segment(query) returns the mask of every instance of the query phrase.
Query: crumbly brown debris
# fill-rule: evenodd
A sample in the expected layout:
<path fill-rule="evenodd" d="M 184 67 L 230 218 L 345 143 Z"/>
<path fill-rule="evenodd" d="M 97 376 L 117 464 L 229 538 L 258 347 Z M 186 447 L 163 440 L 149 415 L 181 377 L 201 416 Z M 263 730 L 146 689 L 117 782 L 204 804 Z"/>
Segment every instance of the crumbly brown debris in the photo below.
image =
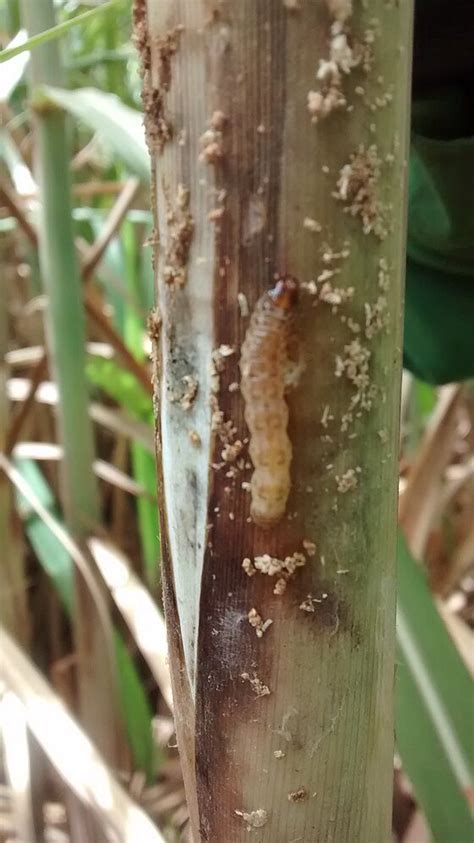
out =
<path fill-rule="evenodd" d="M 171 83 L 171 60 L 178 50 L 180 38 L 184 30 L 183 24 L 178 24 L 167 32 L 156 41 L 156 48 L 159 63 L 158 68 L 159 82 L 166 92 L 169 90 Z"/>
<path fill-rule="evenodd" d="M 320 597 L 316 597 L 309 593 L 306 598 L 303 600 L 299 606 L 300 610 L 304 611 L 308 613 L 315 613 L 317 604 L 321 604 L 328 596 L 327 592 L 323 592 Z"/>
<path fill-rule="evenodd" d="M 185 410 L 190 410 L 193 405 L 197 395 L 199 387 L 197 380 L 191 375 L 184 375 L 181 379 L 184 389 L 183 393 L 179 396 L 175 395 L 170 396 L 170 402 L 176 402 Z"/>
<path fill-rule="evenodd" d="M 355 469 L 351 468 L 346 471 L 343 475 L 336 475 L 335 479 L 337 487 L 337 491 L 343 494 L 354 489 L 358 484 L 358 473 L 360 473 L 360 469 Z"/>
<path fill-rule="evenodd" d="M 201 444 L 201 438 L 199 434 L 196 430 L 191 430 L 188 434 L 189 439 L 191 443 L 192 444 L 196 447 L 199 447 Z"/>
<path fill-rule="evenodd" d="M 222 206 L 212 209 L 208 214 L 208 220 L 211 222 L 218 223 L 222 218 L 225 212 L 225 208 Z"/>
<path fill-rule="evenodd" d="M 385 258 L 380 258 L 379 262 L 378 281 L 379 288 L 384 292 L 388 292 L 390 285 L 390 273 L 389 269 L 388 264 Z"/>
<path fill-rule="evenodd" d="M 216 131 L 223 131 L 224 128 L 227 122 L 227 118 L 223 111 L 217 110 L 213 112 L 209 122 L 210 127 Z"/>
<path fill-rule="evenodd" d="M 372 408 L 374 393 L 374 388 L 370 381 L 369 366 L 372 352 L 358 340 L 360 339 L 356 338 L 344 347 L 344 356 L 336 356 L 335 377 L 345 377 L 354 386 L 354 393 L 351 398 L 348 410 L 344 414 L 341 421 L 341 431 L 346 431 L 353 420 L 355 412 L 368 411 Z"/>
<path fill-rule="evenodd" d="M 351 17 L 353 11 L 352 6 L 352 0 L 325 0 L 330 14 L 336 21 L 344 22 Z"/>
<path fill-rule="evenodd" d="M 276 596 L 280 596 L 284 594 L 286 590 L 287 586 L 287 579 L 281 578 L 279 578 L 276 582 L 274 587 L 273 590 L 273 594 Z"/>
<path fill-rule="evenodd" d="M 235 349 L 229 345 L 224 344 L 213 350 L 211 357 L 210 371 L 211 379 L 211 389 L 215 396 L 219 392 L 220 384 L 220 374 L 224 369 L 225 363 L 225 359 L 235 353 Z"/>
<path fill-rule="evenodd" d="M 247 318 L 249 315 L 249 308 L 248 301 L 246 296 L 243 292 L 239 292 L 237 295 L 238 302 L 240 310 L 240 314 L 242 318 Z"/>
<path fill-rule="evenodd" d="M 230 463 L 234 462 L 238 458 L 241 453 L 243 449 L 243 444 L 241 440 L 237 440 L 232 443 L 228 442 L 225 444 L 221 453 L 221 457 L 225 462 Z"/>
<path fill-rule="evenodd" d="M 325 405 L 321 418 L 321 424 L 324 428 L 328 428 L 329 422 L 334 420 L 334 415 L 331 414 L 330 407 L 329 405 Z"/>
<path fill-rule="evenodd" d="M 325 280 L 319 292 L 319 299 L 335 308 L 351 300 L 354 294 L 354 287 L 342 288 L 334 287 L 329 280 Z M 322 273 L 318 278 L 318 281 L 328 276 Z"/>
<path fill-rule="evenodd" d="M 304 787 L 302 787 L 288 793 L 288 800 L 292 802 L 300 802 L 306 800 L 308 796 L 308 790 Z"/>
<path fill-rule="evenodd" d="M 220 359 L 229 357 L 235 354 L 235 348 L 226 344 L 221 344 L 214 352 L 216 359 Z"/>
<path fill-rule="evenodd" d="M 341 168 L 333 196 L 344 204 L 344 211 L 352 216 L 360 218 L 364 234 L 373 233 L 378 239 L 382 240 L 387 236 L 388 230 L 387 220 L 390 206 L 382 203 L 378 196 L 379 186 L 383 163 L 379 156 L 377 146 L 373 145 L 367 147 L 360 145 L 356 153 L 351 155 L 348 163 Z"/>
<path fill-rule="evenodd" d="M 243 672 L 240 676 L 244 681 L 248 681 L 254 694 L 258 697 L 263 697 L 271 694 L 271 692 L 268 686 L 254 673 L 252 678 L 247 672 Z"/>
<path fill-rule="evenodd" d="M 306 565 L 306 557 L 301 552 L 296 552 L 290 556 L 287 556 L 284 560 L 274 557 L 269 554 L 264 554 L 260 556 L 256 556 L 253 561 L 246 557 L 242 563 L 242 567 L 248 576 L 253 576 L 257 573 L 263 574 L 272 577 L 277 577 L 273 590 L 274 594 L 280 596 L 285 592 L 288 580 L 292 578 L 298 568 Z"/>
<path fill-rule="evenodd" d="M 309 231 L 315 233 L 319 233 L 322 231 L 322 227 L 319 222 L 312 218 L 308 216 L 304 218 L 303 227 Z"/>
<path fill-rule="evenodd" d="M 183 287 L 187 279 L 187 267 L 192 239 L 194 232 L 194 221 L 189 209 L 190 199 L 190 191 L 179 183 L 174 207 L 170 202 L 168 196 L 166 217 L 168 226 L 168 233 L 165 257 L 165 264 L 163 272 L 165 283 Z"/>
<path fill-rule="evenodd" d="M 251 577 L 255 575 L 257 572 L 256 568 L 254 567 L 252 562 L 249 557 L 245 557 L 242 563 L 242 567 L 247 575 L 247 576 Z"/>
<path fill-rule="evenodd" d="M 264 622 L 261 616 L 255 608 L 252 608 L 248 614 L 248 620 L 251 626 L 255 629 L 256 635 L 258 638 L 262 638 L 265 632 L 273 622 L 273 619 L 268 619 Z"/>
<path fill-rule="evenodd" d="M 146 138 L 150 149 L 157 149 L 160 153 L 173 135 L 173 129 L 171 121 L 166 113 L 165 100 L 171 85 L 171 62 L 178 49 L 180 37 L 184 29 L 183 25 L 178 25 L 168 31 L 154 43 L 158 60 L 158 85 L 151 85 L 151 51 L 148 39 L 142 32 L 142 22 L 135 25 L 135 39 L 142 56 L 142 74 L 145 80 L 142 90 L 142 98 L 144 103 Z"/>
<path fill-rule="evenodd" d="M 373 304 L 365 303 L 365 335 L 367 339 L 371 339 L 377 335 L 382 330 L 387 327 L 388 320 L 387 305 L 387 299 L 381 294 Z"/>
<path fill-rule="evenodd" d="M 295 573 L 296 569 L 306 564 L 306 558 L 302 553 L 296 552 L 292 556 L 288 556 L 283 560 L 273 557 L 268 554 L 264 554 L 254 558 L 254 565 L 257 570 L 264 574 L 271 576 L 280 575 L 284 573 L 291 575 Z"/>
<path fill-rule="evenodd" d="M 148 314 L 147 325 L 147 329 L 148 335 L 152 341 L 157 342 L 159 338 L 161 330 L 162 324 L 162 318 L 160 310 L 158 306 L 153 307 Z"/>
<path fill-rule="evenodd" d="M 259 809 L 249 812 L 242 811 L 237 809 L 233 812 L 238 816 L 241 817 L 244 822 L 247 823 L 247 830 L 250 831 L 255 828 L 261 828 L 268 822 L 268 812 L 263 809 Z"/>
<path fill-rule="evenodd" d="M 328 9 L 332 19 L 328 58 L 319 61 L 319 66 L 316 76 L 319 83 L 318 89 L 309 91 L 307 105 L 311 118 L 314 123 L 329 116 L 333 112 L 347 107 L 347 102 L 344 90 L 344 77 L 348 76 L 355 67 L 361 63 L 362 57 L 359 45 L 354 49 L 351 45 L 350 19 L 352 15 L 352 3 L 348 0 L 327 0 Z"/>
<path fill-rule="evenodd" d="M 200 138 L 200 143 L 201 151 L 199 156 L 199 160 L 204 163 L 211 164 L 217 163 L 224 156 L 224 144 L 223 133 L 227 122 L 227 118 L 222 111 L 215 111 L 209 121 L 209 128 L 204 132 Z"/>

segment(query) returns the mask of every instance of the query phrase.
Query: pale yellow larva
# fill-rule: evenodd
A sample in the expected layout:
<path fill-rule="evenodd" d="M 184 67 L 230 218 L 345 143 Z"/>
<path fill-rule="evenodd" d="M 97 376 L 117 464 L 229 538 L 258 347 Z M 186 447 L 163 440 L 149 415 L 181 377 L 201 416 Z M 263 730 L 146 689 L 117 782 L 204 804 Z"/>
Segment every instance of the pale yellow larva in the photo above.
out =
<path fill-rule="evenodd" d="M 258 526 L 269 527 L 276 523 L 284 514 L 290 489 L 290 468 L 292 449 L 287 431 L 288 419 L 288 407 L 285 397 L 286 377 L 288 369 L 288 347 L 292 329 L 292 315 L 297 296 L 298 284 L 293 278 L 286 276 L 278 279 L 274 288 L 264 293 L 255 306 L 241 351 L 241 390 L 245 403 L 245 418 L 250 434 L 249 451 L 254 468 L 251 480 L 251 516 Z"/>

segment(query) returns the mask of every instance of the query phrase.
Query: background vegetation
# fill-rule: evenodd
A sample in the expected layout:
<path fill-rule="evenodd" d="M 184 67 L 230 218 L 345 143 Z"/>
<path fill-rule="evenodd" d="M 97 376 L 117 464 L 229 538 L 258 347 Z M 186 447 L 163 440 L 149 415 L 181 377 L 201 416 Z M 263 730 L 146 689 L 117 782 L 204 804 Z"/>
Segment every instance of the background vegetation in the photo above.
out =
<path fill-rule="evenodd" d="M 2 267 L 0 314 L 0 495 L 2 660 L 0 666 L 1 722 L 3 750 L 0 839 L 42 840 L 43 826 L 74 838 L 72 793 L 95 817 L 107 839 L 161 839 L 135 835 L 153 831 L 135 805 L 141 805 L 168 841 L 183 839 L 187 817 L 173 732 L 172 709 L 160 599 L 159 542 L 153 444 L 153 416 L 147 321 L 153 302 L 149 165 L 142 127 L 138 58 L 131 40 L 131 4 L 121 1 L 103 5 L 70 1 L 55 4 L 58 22 L 69 24 L 60 41 L 51 41 L 42 54 L 52 57 L 60 42 L 55 71 L 28 83 L 26 51 L 0 65 L 0 248 Z M 440 843 L 465 843 L 473 837 L 468 802 L 472 757 L 473 581 L 474 397 L 469 385 L 430 386 L 407 373 L 404 379 L 400 471 L 400 534 L 397 697 L 397 757 L 395 761 L 394 838 L 405 843 L 419 843 L 432 837 Z M 0 34 L 4 49 L 21 43 L 23 23 L 16 0 L 0 4 Z M 58 705 L 61 698 L 102 751 L 104 766 Z M 73 496 L 87 503 L 88 524 L 78 523 Z M 72 182 L 71 206 L 60 160 L 64 160 Z M 76 251 L 65 254 L 70 225 Z M 99 785 L 110 788 L 111 799 L 102 799 Z M 41 225 L 48 227 L 49 238 L 37 238 Z"/>

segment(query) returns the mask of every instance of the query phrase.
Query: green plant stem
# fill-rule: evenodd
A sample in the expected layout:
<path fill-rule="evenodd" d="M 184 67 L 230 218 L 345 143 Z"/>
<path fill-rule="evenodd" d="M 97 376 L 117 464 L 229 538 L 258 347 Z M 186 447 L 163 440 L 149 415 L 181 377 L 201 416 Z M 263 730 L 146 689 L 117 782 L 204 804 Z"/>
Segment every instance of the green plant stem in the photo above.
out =
<path fill-rule="evenodd" d="M 55 375 L 61 395 L 59 418 L 64 449 L 64 505 L 68 522 L 75 534 L 80 534 L 98 519 L 99 509 L 98 489 L 92 469 L 94 454 L 93 434 L 87 411 L 88 398 L 85 374 L 85 328 L 81 286 L 73 239 L 66 116 L 60 111 L 49 111 L 36 114 L 37 162 L 41 195 L 40 246 L 40 259 L 43 281 L 48 297 L 48 338 Z M 33 87 L 59 80 L 62 76 L 58 44 L 50 44 L 36 50 L 31 61 L 31 79 Z M 48 0 L 23 0 L 24 21 L 31 33 L 54 21 L 52 3 Z"/>

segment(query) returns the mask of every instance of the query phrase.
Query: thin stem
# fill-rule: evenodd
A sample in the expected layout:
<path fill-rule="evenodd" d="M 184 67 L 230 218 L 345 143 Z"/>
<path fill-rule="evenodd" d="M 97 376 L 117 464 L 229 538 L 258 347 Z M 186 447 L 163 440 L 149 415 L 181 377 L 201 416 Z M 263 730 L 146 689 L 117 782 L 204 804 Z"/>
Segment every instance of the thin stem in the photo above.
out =
<path fill-rule="evenodd" d="M 98 520 L 99 508 L 98 490 L 92 467 L 94 452 L 92 428 L 88 416 L 88 399 L 85 372 L 85 331 L 80 280 L 73 239 L 69 170 L 69 153 L 66 130 L 66 116 L 58 110 L 35 115 L 38 146 L 37 161 L 41 200 L 41 216 L 39 237 L 41 270 L 48 299 L 47 327 L 52 366 L 60 393 L 59 420 L 64 451 L 63 491 L 66 516 L 70 527 L 77 536 L 83 533 L 85 524 Z M 55 42 L 37 49 L 31 56 L 31 80 L 33 87 L 43 84 L 58 83 L 62 76 L 59 49 Z M 22 6 L 25 25 L 30 33 L 40 32 L 54 24 L 54 14 L 51 0 L 23 0 Z"/>

